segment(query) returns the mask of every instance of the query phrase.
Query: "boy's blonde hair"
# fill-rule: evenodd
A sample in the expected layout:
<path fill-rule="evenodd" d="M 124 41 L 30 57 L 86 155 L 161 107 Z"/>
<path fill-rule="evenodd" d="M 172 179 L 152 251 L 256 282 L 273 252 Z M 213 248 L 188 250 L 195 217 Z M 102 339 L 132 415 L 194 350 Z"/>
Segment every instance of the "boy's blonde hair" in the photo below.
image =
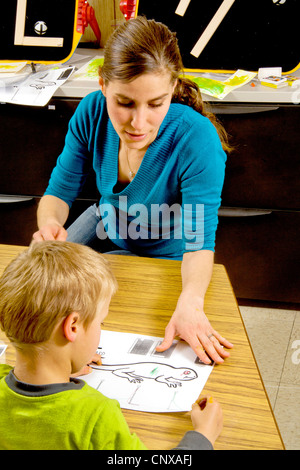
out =
<path fill-rule="evenodd" d="M 16 345 L 41 343 L 49 339 L 54 328 L 59 321 L 75 311 L 79 313 L 81 320 L 86 327 L 94 318 L 99 301 L 104 303 L 116 292 L 117 284 L 108 263 L 104 257 L 90 248 L 70 242 L 44 241 L 32 245 L 9 264 L 0 279 L 0 326 L 10 340 Z"/>

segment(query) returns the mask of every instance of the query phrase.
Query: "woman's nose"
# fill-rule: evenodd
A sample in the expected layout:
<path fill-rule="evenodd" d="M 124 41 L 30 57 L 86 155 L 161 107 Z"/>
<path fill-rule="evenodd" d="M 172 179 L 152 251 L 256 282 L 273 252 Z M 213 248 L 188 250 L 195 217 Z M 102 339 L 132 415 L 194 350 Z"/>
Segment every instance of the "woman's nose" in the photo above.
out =
<path fill-rule="evenodd" d="M 142 109 L 135 109 L 132 116 L 131 124 L 134 129 L 140 131 L 144 130 L 146 121 L 147 119 L 146 115 L 146 111 Z"/>

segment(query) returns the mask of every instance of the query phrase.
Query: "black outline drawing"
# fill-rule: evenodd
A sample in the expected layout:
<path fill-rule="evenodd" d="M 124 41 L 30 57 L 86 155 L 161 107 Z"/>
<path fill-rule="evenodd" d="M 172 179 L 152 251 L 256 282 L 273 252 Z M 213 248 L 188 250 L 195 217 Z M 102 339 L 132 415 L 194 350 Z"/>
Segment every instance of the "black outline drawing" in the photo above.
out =
<path fill-rule="evenodd" d="M 99 366 L 90 366 L 94 369 L 110 372 L 120 378 L 124 378 L 128 380 L 132 383 L 139 383 L 146 379 L 152 379 L 159 383 L 165 384 L 169 387 L 173 387 L 182 386 L 182 382 L 188 381 L 196 379 L 198 375 L 196 371 L 192 369 L 184 367 L 174 367 L 168 364 L 153 362 L 142 362 L 140 363 L 118 364 L 111 364 Z"/>

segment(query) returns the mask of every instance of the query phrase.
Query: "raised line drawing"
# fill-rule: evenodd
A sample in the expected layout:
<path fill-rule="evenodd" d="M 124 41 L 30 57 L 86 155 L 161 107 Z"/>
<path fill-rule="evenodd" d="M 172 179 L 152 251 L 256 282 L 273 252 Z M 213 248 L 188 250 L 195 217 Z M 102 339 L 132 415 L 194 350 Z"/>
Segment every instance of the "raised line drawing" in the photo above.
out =
<path fill-rule="evenodd" d="M 99 390 L 101 386 L 104 381 L 105 380 L 101 380 L 98 385 L 96 389 Z"/>
<path fill-rule="evenodd" d="M 155 349 L 158 346 L 163 342 L 161 341 L 159 341 L 156 345 L 152 352 L 151 351 L 151 356 L 166 358 L 170 358 L 176 347 L 176 343 L 171 344 L 173 345 L 168 349 L 160 352 Z"/>
<path fill-rule="evenodd" d="M 154 379 L 156 382 L 165 384 L 169 387 L 174 387 L 181 386 L 183 382 L 192 380 L 198 377 L 197 373 L 193 369 L 181 367 L 175 367 L 165 364 L 150 362 L 141 362 L 143 363 L 119 364 L 96 366 L 92 365 L 91 367 L 95 369 L 104 371 L 111 372 L 118 377 L 127 379 L 130 383 L 139 383 L 146 379 Z"/>
<path fill-rule="evenodd" d="M 154 343 L 154 341 L 152 340 L 137 338 L 133 345 L 129 351 L 130 354 L 147 355 Z"/>
<path fill-rule="evenodd" d="M 93 370 L 89 375 L 81 376 L 83 380 L 109 398 L 116 399 L 120 404 L 121 408 L 149 412 L 156 412 L 190 411 L 193 404 L 201 392 L 214 366 L 211 366 L 195 363 L 196 355 L 187 343 L 175 339 L 171 347 L 172 353 L 170 357 L 157 356 L 153 355 L 155 348 L 163 339 L 162 337 L 150 336 L 145 335 L 102 330 L 100 342 L 101 352 L 105 359 L 100 365 L 90 364 Z M 136 348 L 142 354 L 131 354 L 132 350 Z"/>
<path fill-rule="evenodd" d="M 128 404 L 135 405 L 135 402 L 134 404 L 133 400 L 138 391 L 141 386 L 139 385 L 138 385 L 134 392 L 128 401 Z"/>

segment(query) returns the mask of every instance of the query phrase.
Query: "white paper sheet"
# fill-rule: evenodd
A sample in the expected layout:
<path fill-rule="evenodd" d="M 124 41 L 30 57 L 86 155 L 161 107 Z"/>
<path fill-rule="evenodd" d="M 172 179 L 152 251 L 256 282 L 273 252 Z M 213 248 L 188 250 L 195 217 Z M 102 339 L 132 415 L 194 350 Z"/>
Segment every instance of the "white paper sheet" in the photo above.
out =
<path fill-rule="evenodd" d="M 118 400 L 122 408 L 150 412 L 177 412 L 190 411 L 192 405 L 199 396 L 214 366 L 201 363 L 193 351 L 187 343 L 180 341 L 174 341 L 172 347 L 160 354 L 155 350 L 156 346 L 161 343 L 164 338 L 108 331 L 104 330 L 101 334 L 100 348 L 98 352 L 102 357 L 102 366 L 95 366 L 92 373 L 81 377 L 86 382 L 106 396 Z"/>
<path fill-rule="evenodd" d="M 51 98 L 56 90 L 68 79 L 75 69 L 74 67 L 68 67 L 66 68 L 57 68 L 31 73 L 25 77 L 6 80 L 2 80 L 0 76 L 0 102 L 3 102 L 22 105 L 37 106 L 45 106 Z"/>
<path fill-rule="evenodd" d="M 0 343 L 0 358 L 3 354 L 4 356 L 5 350 L 6 352 L 7 345 L 5 345 L 1 340 Z"/>

